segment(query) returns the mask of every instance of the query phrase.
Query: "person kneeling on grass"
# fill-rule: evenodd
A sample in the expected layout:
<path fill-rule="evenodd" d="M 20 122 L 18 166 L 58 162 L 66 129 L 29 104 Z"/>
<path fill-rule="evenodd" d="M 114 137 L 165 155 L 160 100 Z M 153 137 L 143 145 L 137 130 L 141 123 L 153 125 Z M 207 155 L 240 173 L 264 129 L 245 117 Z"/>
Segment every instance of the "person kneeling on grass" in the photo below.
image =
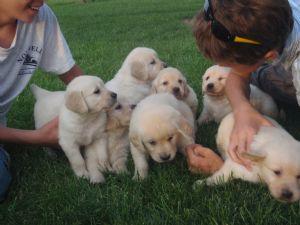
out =
<path fill-rule="evenodd" d="M 25 88 L 37 67 L 39 67 L 45 71 L 60 74 L 59 78 L 65 83 L 67 83 L 77 76 L 83 74 L 81 69 L 75 63 L 68 46 L 61 32 L 59 25 L 55 16 L 49 7 L 45 5 L 43 0 L 1 0 L 0 3 L 0 103 L 0 201 L 4 200 L 9 185 L 11 181 L 11 175 L 9 171 L 9 156 L 4 149 L 2 144 L 8 142 L 26 144 L 49 145 L 58 145 L 58 120 L 57 118 L 47 124 L 43 127 L 37 130 L 21 130 L 6 127 L 6 116 L 13 101 Z"/>
<path fill-rule="evenodd" d="M 234 128 L 231 134 L 229 149 L 229 155 L 234 161 L 243 165 L 251 170 L 251 163 L 242 157 L 241 153 L 249 150 L 253 137 L 257 133 L 261 126 L 272 126 L 272 124 L 254 109 L 249 102 L 249 84 L 252 83 L 273 97 L 281 108 L 296 107 L 300 104 L 300 0 L 252 0 L 248 1 L 238 0 L 205 0 L 204 9 L 196 18 L 194 33 L 198 47 L 205 56 L 221 66 L 231 67 L 226 85 L 226 93 L 232 107 L 235 120 Z M 211 150 L 198 145 L 187 146 L 187 158 L 190 167 L 206 173 L 213 173 L 223 165 L 221 158 Z"/>

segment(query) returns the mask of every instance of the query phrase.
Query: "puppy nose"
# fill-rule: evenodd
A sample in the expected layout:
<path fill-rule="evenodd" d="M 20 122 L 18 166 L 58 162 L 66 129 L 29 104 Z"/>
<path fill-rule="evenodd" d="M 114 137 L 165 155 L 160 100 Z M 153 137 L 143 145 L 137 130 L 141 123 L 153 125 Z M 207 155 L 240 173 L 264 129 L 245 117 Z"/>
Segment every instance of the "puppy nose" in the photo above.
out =
<path fill-rule="evenodd" d="M 180 89 L 178 87 L 174 87 L 173 90 L 174 95 L 175 94 L 179 93 Z"/>
<path fill-rule="evenodd" d="M 207 83 L 207 90 L 212 90 L 214 88 L 214 84 L 213 83 L 209 83 L 208 85 Z"/>
<path fill-rule="evenodd" d="M 166 161 L 170 159 L 171 155 L 169 154 L 163 154 L 165 155 L 161 155 L 160 158 L 164 161 Z"/>
<path fill-rule="evenodd" d="M 113 92 L 112 91 L 111 96 L 114 100 L 115 99 L 117 98 L 117 94 Z"/>
<path fill-rule="evenodd" d="M 135 105 L 130 105 L 130 108 L 133 109 L 137 106 L 134 104 Z"/>
<path fill-rule="evenodd" d="M 168 67 L 167 63 L 163 62 L 163 68 L 167 68 Z"/>
<path fill-rule="evenodd" d="M 284 199 L 291 199 L 293 196 L 293 192 L 291 192 L 291 191 L 287 189 L 283 189 L 281 195 Z"/>

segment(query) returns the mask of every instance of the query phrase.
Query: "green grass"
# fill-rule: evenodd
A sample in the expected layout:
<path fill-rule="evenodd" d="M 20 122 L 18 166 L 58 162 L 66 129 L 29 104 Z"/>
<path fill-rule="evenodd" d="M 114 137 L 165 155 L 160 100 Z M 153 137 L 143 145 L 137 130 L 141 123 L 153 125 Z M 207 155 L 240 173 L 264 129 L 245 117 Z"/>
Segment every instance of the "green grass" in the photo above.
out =
<path fill-rule="evenodd" d="M 179 155 L 171 164 L 151 164 L 148 179 L 140 183 L 132 181 L 133 167 L 131 157 L 129 161 L 130 176 L 118 176 L 106 174 L 107 182 L 102 185 L 90 185 L 86 180 L 78 179 L 73 175 L 66 158 L 62 155 L 55 161 L 46 156 L 40 147 L 11 145 L 7 146 L 12 158 L 13 181 L 7 201 L 0 205 L 0 224 L 14 224 L 155 224 L 291 224 L 300 224 L 300 203 L 282 204 L 273 199 L 265 186 L 251 184 L 241 181 L 235 181 L 219 187 L 204 187 L 197 191 L 192 190 L 192 183 L 202 176 L 189 174 L 185 159 Z M 72 51 L 74 58 L 87 74 L 96 74 L 106 81 L 116 73 L 127 54 L 135 47 L 142 46 L 154 48 L 162 59 L 185 73 L 191 86 L 195 89 L 201 103 L 201 75 L 210 64 L 197 51 L 191 31 L 182 21 L 193 16 L 201 8 L 202 0 L 113 0 L 91 1 L 87 4 L 81 4 L 79 0 L 49 0 L 48 2 L 58 17 L 62 29 Z M 34 98 L 27 88 L 16 100 L 9 115 L 9 126 L 28 129 L 33 128 L 33 108 Z M 57 78 L 38 71 L 31 81 L 49 90 L 60 90 L 65 87 Z M 215 124 L 210 124 L 200 128 L 197 137 L 197 142 L 215 149 L 214 137 L 217 129 Z M 300 122 L 295 113 L 283 124 L 294 135 L 300 139 L 299 126 Z"/>

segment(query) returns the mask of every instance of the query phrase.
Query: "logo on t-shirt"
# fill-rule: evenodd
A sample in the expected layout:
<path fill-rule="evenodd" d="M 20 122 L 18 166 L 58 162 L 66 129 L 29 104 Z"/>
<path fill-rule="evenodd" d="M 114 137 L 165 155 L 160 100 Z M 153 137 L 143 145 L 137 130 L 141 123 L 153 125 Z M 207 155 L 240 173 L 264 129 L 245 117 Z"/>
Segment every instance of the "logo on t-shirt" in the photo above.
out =
<path fill-rule="evenodd" d="M 34 59 L 35 58 L 30 55 L 28 53 L 25 57 L 25 59 L 23 63 L 23 65 L 28 65 L 36 67 L 37 65 L 37 61 Z"/>
<path fill-rule="evenodd" d="M 38 61 L 40 58 L 42 52 L 42 48 L 40 48 L 36 46 L 30 46 L 25 52 L 21 54 L 17 60 L 20 63 L 22 63 L 22 65 L 18 74 L 19 75 L 32 75 L 37 67 L 38 65 Z"/>

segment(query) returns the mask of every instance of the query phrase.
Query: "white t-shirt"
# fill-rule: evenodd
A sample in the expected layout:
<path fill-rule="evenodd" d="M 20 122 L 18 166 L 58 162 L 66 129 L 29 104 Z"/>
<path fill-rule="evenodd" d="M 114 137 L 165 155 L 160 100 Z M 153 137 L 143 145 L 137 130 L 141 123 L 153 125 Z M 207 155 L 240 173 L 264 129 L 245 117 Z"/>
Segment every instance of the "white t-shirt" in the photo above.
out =
<path fill-rule="evenodd" d="M 28 24 L 18 21 L 16 34 L 13 42 L 10 48 L 6 49 L 0 47 L 0 124 L 6 125 L 6 115 L 13 101 L 24 89 L 30 80 L 34 72 L 38 67 L 47 72 L 52 72 L 56 74 L 62 74 L 68 71 L 73 67 L 75 63 L 71 53 L 61 31 L 55 15 L 45 3 L 40 9 L 38 15 L 34 18 L 33 22 Z"/>

